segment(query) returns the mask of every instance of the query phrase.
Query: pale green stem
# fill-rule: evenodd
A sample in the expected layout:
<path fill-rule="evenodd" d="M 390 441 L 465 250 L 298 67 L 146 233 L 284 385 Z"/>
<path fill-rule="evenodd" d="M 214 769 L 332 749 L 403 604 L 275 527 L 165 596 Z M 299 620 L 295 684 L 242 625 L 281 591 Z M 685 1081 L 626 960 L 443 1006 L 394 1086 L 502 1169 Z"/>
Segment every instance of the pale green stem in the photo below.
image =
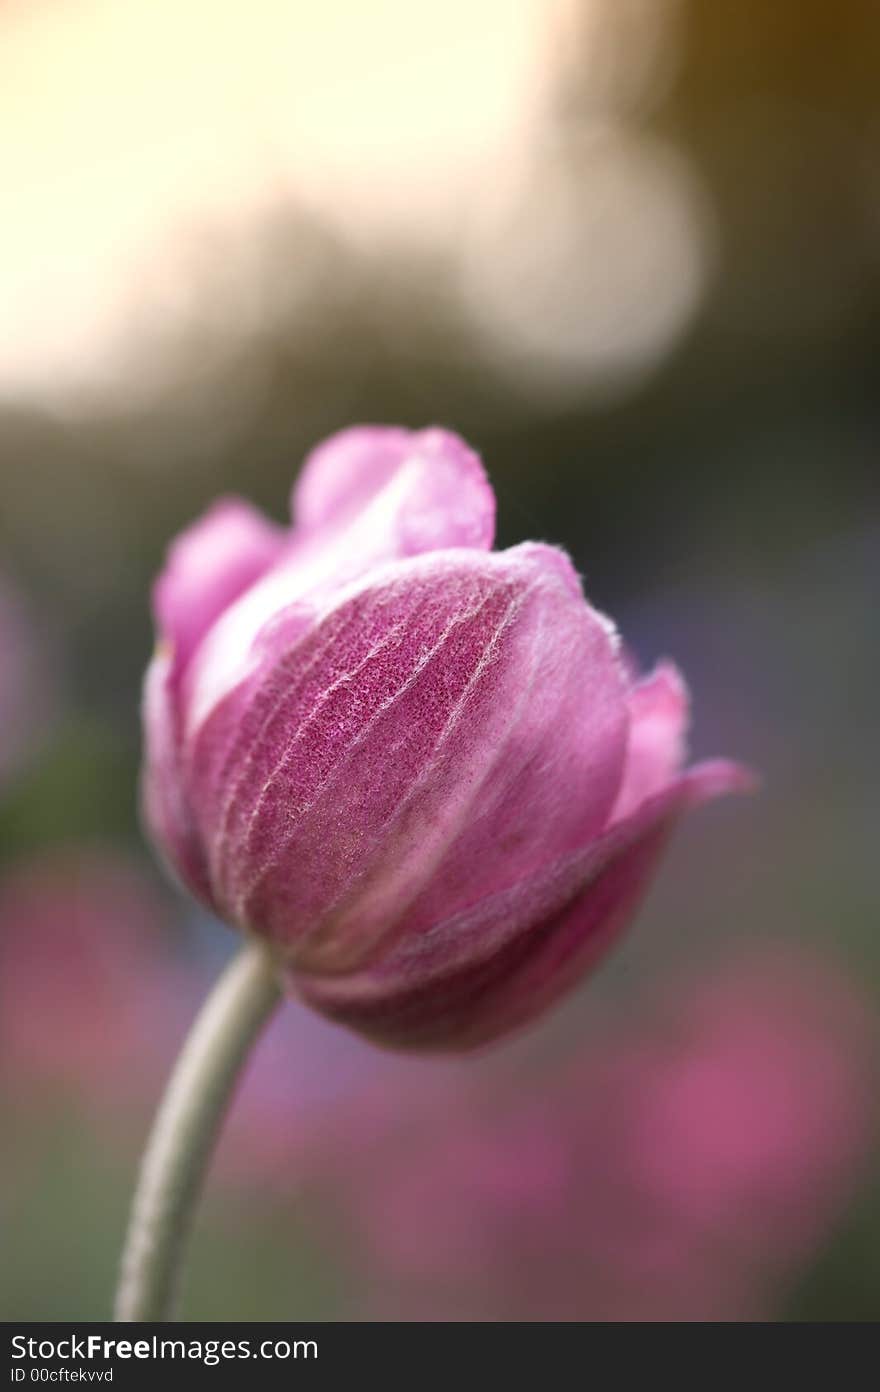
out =
<path fill-rule="evenodd" d="M 157 1321 L 171 1318 L 183 1250 L 202 1184 L 237 1078 L 258 1036 L 281 997 L 276 968 L 266 950 L 256 943 L 246 945 L 222 975 L 196 1019 L 167 1085 L 144 1155 L 125 1244 L 114 1315 L 120 1321 Z"/>

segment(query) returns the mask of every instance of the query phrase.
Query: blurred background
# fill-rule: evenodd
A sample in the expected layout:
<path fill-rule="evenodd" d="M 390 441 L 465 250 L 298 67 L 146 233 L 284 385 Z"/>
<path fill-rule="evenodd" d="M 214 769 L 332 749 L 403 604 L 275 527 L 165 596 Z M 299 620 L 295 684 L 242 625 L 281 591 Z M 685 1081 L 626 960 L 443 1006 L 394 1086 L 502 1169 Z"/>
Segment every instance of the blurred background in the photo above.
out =
<path fill-rule="evenodd" d="M 163 881 L 138 829 L 139 683 L 152 644 L 147 593 L 169 539 L 219 492 L 243 492 L 280 519 L 303 453 L 322 436 L 355 421 L 445 424 L 482 452 L 500 500 L 500 545 L 532 537 L 563 543 L 644 664 L 672 654 L 687 673 L 695 701 L 694 753 L 734 755 L 762 771 L 761 795 L 705 811 L 682 831 L 634 930 L 612 961 L 544 1025 L 477 1061 L 430 1063 L 388 1057 L 289 1006 L 270 1029 L 241 1090 L 199 1224 L 184 1302 L 190 1319 L 868 1319 L 880 1317 L 880 1166 L 876 1085 L 880 984 L 877 865 L 880 530 L 880 11 L 873 0 L 520 0 L 448 0 L 441 6 L 390 0 L 0 0 L 0 1295 L 0 1318 L 105 1318 L 136 1160 L 167 1067 L 196 1006 L 234 943 Z"/>

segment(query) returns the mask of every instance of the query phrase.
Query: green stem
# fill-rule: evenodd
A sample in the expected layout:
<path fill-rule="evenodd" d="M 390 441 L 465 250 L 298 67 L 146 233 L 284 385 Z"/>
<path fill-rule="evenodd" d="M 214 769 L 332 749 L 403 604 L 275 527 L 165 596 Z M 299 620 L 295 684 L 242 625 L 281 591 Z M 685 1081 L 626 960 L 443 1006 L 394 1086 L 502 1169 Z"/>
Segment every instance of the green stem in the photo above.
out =
<path fill-rule="evenodd" d="M 196 1019 L 171 1076 L 144 1155 L 125 1245 L 115 1309 L 117 1321 L 156 1321 L 170 1318 L 182 1253 L 202 1184 L 237 1078 L 258 1035 L 281 997 L 277 973 L 268 952 L 260 944 L 248 943 L 222 975 Z"/>

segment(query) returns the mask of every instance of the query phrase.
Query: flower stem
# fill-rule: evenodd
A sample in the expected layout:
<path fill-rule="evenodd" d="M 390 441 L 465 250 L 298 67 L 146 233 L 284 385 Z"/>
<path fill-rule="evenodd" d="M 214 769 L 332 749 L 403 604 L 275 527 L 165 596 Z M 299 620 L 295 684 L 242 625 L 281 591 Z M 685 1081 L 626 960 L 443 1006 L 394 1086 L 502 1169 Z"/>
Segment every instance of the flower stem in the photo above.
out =
<path fill-rule="evenodd" d="M 170 1319 L 182 1254 L 202 1184 L 237 1078 L 257 1037 L 280 999 L 280 987 L 273 962 L 264 947 L 249 942 L 223 973 L 196 1019 L 169 1080 L 144 1155 L 125 1244 L 114 1315 L 120 1321 L 152 1321 Z"/>

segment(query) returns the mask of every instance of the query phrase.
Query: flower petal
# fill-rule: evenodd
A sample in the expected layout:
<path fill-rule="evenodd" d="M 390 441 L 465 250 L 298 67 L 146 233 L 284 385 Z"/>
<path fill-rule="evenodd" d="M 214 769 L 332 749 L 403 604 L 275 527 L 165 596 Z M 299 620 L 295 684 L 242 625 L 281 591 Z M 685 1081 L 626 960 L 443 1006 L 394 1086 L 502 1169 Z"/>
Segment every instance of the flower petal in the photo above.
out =
<path fill-rule="evenodd" d="M 675 779 L 685 762 L 687 729 L 689 717 L 689 696 L 683 677 L 671 662 L 663 662 L 649 675 L 636 682 L 629 692 L 630 730 L 623 780 L 611 818 L 612 822 L 625 818 L 645 800 L 660 791 Z"/>
<path fill-rule="evenodd" d="M 334 531 L 363 520 L 362 544 L 372 551 L 374 546 L 385 556 L 403 556 L 456 546 L 490 550 L 494 537 L 495 499 L 480 459 L 459 436 L 436 427 L 414 432 L 395 427 L 361 426 L 345 430 L 329 438 L 308 456 L 294 490 L 292 507 L 297 530 L 304 534 Z"/>
<path fill-rule="evenodd" d="M 544 1010 L 595 965 L 632 916 L 677 819 L 688 807 L 720 794 L 750 787 L 750 777 L 737 765 L 718 760 L 694 768 L 584 849 L 564 858 L 551 867 L 415 937 L 405 936 L 387 957 L 363 973 L 337 978 L 291 974 L 291 987 L 311 1005 L 382 1044 L 411 1049 L 466 1049 L 483 1045 L 519 1027 Z"/>
<path fill-rule="evenodd" d="M 163 640 L 173 645 L 175 672 L 180 672 L 189 660 L 198 643 L 220 614 L 277 560 L 285 545 L 286 533 L 245 502 L 235 497 L 218 500 L 206 513 L 178 536 L 170 547 L 166 563 L 153 589 L 153 607 L 158 630 Z"/>
<path fill-rule="evenodd" d="M 179 743 L 173 681 L 174 662 L 172 649 L 167 645 L 157 648 L 146 674 L 143 702 L 143 717 L 145 752 L 141 781 L 141 805 L 146 826 L 171 871 L 203 901 L 212 906 L 205 859 L 182 786 L 178 753 Z"/>
<path fill-rule="evenodd" d="M 406 932 L 414 934 L 552 863 L 583 845 L 604 828 L 623 768 L 628 730 L 624 675 L 618 659 L 616 634 L 608 621 L 587 604 L 569 557 L 557 548 L 529 543 L 516 549 L 544 574 L 549 601 L 540 612 L 533 637 L 535 677 L 508 713 L 504 746 L 472 809 L 472 815 L 449 846 L 438 871 L 406 912 Z"/>
<path fill-rule="evenodd" d="M 296 642 L 266 638 L 266 656 L 227 721 L 223 707 L 193 736 L 188 775 L 204 841 L 210 847 L 212 883 L 228 917 L 271 937 L 316 971 L 359 966 L 395 933 L 406 909 L 423 916 L 441 902 L 446 915 L 481 894 L 515 882 L 598 831 L 607 819 L 621 776 L 626 734 L 623 682 L 607 626 L 572 588 L 569 564 L 549 547 L 524 546 L 505 553 L 442 552 L 389 566 L 340 597 Z M 232 740 L 217 733 L 223 719 Z"/>

